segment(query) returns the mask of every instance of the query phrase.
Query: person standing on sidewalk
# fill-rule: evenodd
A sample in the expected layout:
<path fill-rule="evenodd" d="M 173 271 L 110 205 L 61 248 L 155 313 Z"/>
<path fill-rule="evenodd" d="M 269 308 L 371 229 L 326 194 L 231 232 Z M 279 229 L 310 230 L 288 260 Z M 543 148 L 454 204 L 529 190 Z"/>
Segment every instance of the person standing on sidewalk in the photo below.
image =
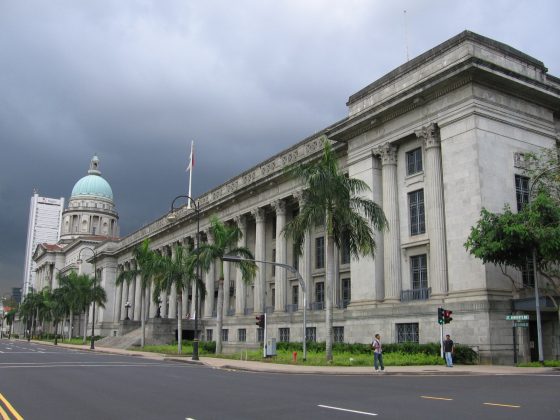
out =
<path fill-rule="evenodd" d="M 372 343 L 372 347 L 374 351 L 374 367 L 376 372 L 380 368 L 382 372 L 383 370 L 384 372 L 384 367 L 382 349 L 382 344 L 380 338 L 380 334 L 375 334 L 374 339 Z"/>
<path fill-rule="evenodd" d="M 452 356 L 454 352 L 454 343 L 451 339 L 449 334 L 446 335 L 446 340 L 443 341 L 444 353 L 447 366 L 448 367 L 453 367 L 453 360 Z"/>

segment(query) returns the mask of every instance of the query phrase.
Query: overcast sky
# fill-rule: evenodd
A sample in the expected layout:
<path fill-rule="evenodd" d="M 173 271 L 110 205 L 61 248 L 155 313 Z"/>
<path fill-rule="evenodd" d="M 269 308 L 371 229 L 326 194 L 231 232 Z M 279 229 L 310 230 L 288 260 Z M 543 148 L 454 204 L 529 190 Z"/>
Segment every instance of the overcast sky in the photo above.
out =
<path fill-rule="evenodd" d="M 98 153 L 102 174 L 112 187 L 123 237 L 165 213 L 174 197 L 187 191 L 188 179 L 185 170 L 191 140 L 195 140 L 196 160 L 192 192 L 195 197 L 345 116 L 347 97 L 406 61 L 414 57 L 467 29 L 510 45 L 544 62 L 552 75 L 560 76 L 559 32 L 560 1 L 359 0 L 225 1 L 154 0 L 150 1 L 0 0 L 0 294 L 9 293 L 11 287 L 22 285 L 29 203 L 34 187 L 43 196 L 68 199 L 75 182 L 86 174 L 92 154 Z"/>

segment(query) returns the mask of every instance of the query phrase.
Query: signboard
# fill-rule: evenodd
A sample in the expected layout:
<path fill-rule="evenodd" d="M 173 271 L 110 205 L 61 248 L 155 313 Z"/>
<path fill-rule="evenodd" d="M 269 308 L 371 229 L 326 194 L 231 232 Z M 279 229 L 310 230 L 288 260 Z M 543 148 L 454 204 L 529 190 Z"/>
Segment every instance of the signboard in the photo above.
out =
<path fill-rule="evenodd" d="M 528 322 L 518 321 L 514 321 L 514 325 L 512 326 L 516 327 L 527 328 L 529 327 L 529 323 Z"/>
<path fill-rule="evenodd" d="M 529 315 L 506 315 L 506 320 L 521 321 L 528 321 L 529 319 Z"/>

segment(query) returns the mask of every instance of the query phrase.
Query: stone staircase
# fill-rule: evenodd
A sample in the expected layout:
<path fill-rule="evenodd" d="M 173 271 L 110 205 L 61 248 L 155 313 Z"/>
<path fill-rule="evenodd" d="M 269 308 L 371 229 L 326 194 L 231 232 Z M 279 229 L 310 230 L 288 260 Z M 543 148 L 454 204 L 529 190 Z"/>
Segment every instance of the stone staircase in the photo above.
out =
<path fill-rule="evenodd" d="M 96 342 L 96 345 L 103 347 L 108 347 L 112 348 L 125 349 L 136 346 L 140 346 L 141 343 L 142 329 L 138 328 L 124 335 L 120 336 L 112 336 L 106 337 Z"/>

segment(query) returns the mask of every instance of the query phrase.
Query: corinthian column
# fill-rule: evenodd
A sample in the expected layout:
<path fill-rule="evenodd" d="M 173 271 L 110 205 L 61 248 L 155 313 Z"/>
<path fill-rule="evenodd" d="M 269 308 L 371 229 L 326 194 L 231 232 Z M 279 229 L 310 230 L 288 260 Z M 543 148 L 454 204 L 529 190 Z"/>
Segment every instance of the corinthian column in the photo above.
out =
<path fill-rule="evenodd" d="M 215 282 L 215 264 L 216 263 L 212 262 L 209 269 L 205 275 L 205 281 L 206 293 L 205 304 L 204 309 L 205 317 L 209 318 L 213 317 L 214 302 Z M 207 240 L 210 244 L 214 241 L 208 230 L 207 235 Z M 194 297 L 193 293 L 193 302 L 195 302 Z M 196 316 L 200 316 L 197 313 Z M 194 309 L 194 303 L 193 306 Z"/>
<path fill-rule="evenodd" d="M 177 317 L 177 292 L 176 285 L 172 285 L 169 298 L 169 315 L 168 317 L 172 319 Z M 172 260 L 176 260 L 176 244 L 173 244 L 169 247 L 171 247 L 171 256 Z"/>
<path fill-rule="evenodd" d="M 236 275 L 235 282 L 236 292 L 235 313 L 238 317 L 244 315 L 246 304 L 246 287 L 245 283 L 242 278 L 242 274 L 240 269 L 236 267 Z M 247 221 L 245 216 L 239 216 L 235 218 L 235 220 L 241 232 L 241 237 L 238 242 L 238 247 L 246 247 L 246 241 Z"/>
<path fill-rule="evenodd" d="M 377 149 L 376 153 L 381 157 L 382 168 L 383 210 L 388 222 L 388 229 L 384 233 L 383 239 L 384 245 L 384 280 L 385 302 L 399 302 L 402 285 L 401 273 L 400 236 L 397 177 L 397 148 L 389 144 L 387 144 Z"/>
<path fill-rule="evenodd" d="M 414 133 L 423 140 L 426 153 L 426 161 L 425 168 L 426 208 L 427 228 L 430 242 L 429 269 L 429 282 L 432 289 L 432 296 L 443 295 L 447 294 L 448 288 L 446 246 L 442 167 L 441 150 L 440 146 L 441 142 L 439 130 L 437 124 L 431 124 Z"/>
<path fill-rule="evenodd" d="M 312 278 L 311 247 L 310 231 L 308 229 L 305 234 L 302 249 L 302 254 L 299 259 L 298 270 L 302 276 L 304 282 L 307 295 L 307 302 L 311 301 Z M 304 204 L 305 200 L 303 190 L 299 190 L 294 195 L 298 201 L 300 211 Z M 298 302 L 298 310 L 303 308 L 303 291 L 299 285 L 299 290 L 300 302 Z"/>
<path fill-rule="evenodd" d="M 257 208 L 251 211 L 256 220 L 255 251 L 255 260 L 265 261 L 265 211 L 261 208 Z M 264 313 L 265 307 L 265 265 L 262 263 L 257 263 L 257 271 L 254 289 L 254 311 L 257 313 Z"/>
<path fill-rule="evenodd" d="M 286 201 L 278 200 L 272 204 L 276 211 L 276 263 L 287 264 L 287 243 L 285 235 L 282 232 L 286 224 Z M 275 312 L 285 312 L 287 291 L 287 273 L 286 268 L 276 267 L 275 274 L 275 300 L 274 304 L 275 308 Z"/>

